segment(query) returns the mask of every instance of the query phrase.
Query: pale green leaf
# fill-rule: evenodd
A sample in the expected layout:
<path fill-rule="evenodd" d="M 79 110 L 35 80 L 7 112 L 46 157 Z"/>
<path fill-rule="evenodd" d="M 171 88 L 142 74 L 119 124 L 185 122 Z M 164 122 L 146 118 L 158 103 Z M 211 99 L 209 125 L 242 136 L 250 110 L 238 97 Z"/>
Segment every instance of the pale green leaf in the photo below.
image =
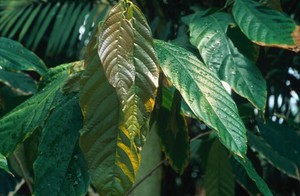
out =
<path fill-rule="evenodd" d="M 239 51 L 234 45 L 232 41 L 228 38 L 226 34 L 228 26 L 234 23 L 232 17 L 228 14 L 220 12 L 201 18 L 193 17 L 189 26 L 190 28 L 191 43 L 197 47 L 206 65 L 211 69 L 215 70 L 221 80 L 225 81 L 240 95 L 248 99 L 254 106 L 263 111 L 265 107 L 267 94 L 266 83 L 261 73 L 254 63 L 241 53 Z"/>
<path fill-rule="evenodd" d="M 58 91 L 68 76 L 68 68 L 73 65 L 70 63 L 53 68 L 48 71 L 46 75 L 44 75 L 40 86 L 40 91 L 30 98 L 28 99 L 13 110 L 0 119 L 0 139 L 0 152 L 6 156 L 10 154 L 17 146 L 19 144 L 32 134 L 35 129 L 42 125 L 49 114 L 55 102 L 55 98 Z"/>
<path fill-rule="evenodd" d="M 243 157 L 245 156 L 247 147 L 246 142 L 246 129 L 238 113 L 236 105 L 230 96 L 223 87 L 218 77 L 214 72 L 210 70 L 191 53 L 180 47 L 160 41 L 156 41 L 155 44 L 156 50 L 164 73 L 173 84 L 179 91 L 183 98 L 195 115 L 209 126 L 216 130 L 220 140 L 228 149 L 239 156 Z"/>
<path fill-rule="evenodd" d="M 229 159 L 228 153 L 227 151 L 221 143 L 217 140 L 215 140 L 212 145 L 210 150 L 208 156 L 207 166 L 204 178 L 204 183 L 205 191 L 207 196 L 230 196 L 234 195 L 235 181 L 232 171 L 231 165 Z"/>
<path fill-rule="evenodd" d="M 283 48 L 292 50 L 296 52 L 300 50 L 300 28 L 290 17 L 285 14 L 281 12 L 262 5 L 254 0 L 236 0 L 233 7 L 233 16 L 236 22 L 246 36 L 252 41 L 260 45 L 265 46 L 271 46 Z"/>
<path fill-rule="evenodd" d="M 125 2 L 121 1 L 111 10 L 100 31 L 99 40 L 99 47 L 98 52 L 105 71 L 106 76 L 111 84 L 116 90 L 122 106 L 122 113 L 123 122 L 120 126 L 129 131 L 131 140 L 134 140 L 136 136 L 142 137 L 141 129 L 146 126 L 154 106 L 154 102 L 158 85 L 158 61 L 153 46 L 150 27 L 149 27 L 145 18 L 140 10 L 130 2 L 128 6 Z"/>
<path fill-rule="evenodd" d="M 123 195 L 129 190 L 133 183 L 140 163 L 140 158 L 139 151 L 136 145 L 130 141 L 128 129 L 120 129 L 119 125 L 122 120 L 120 117 L 121 108 L 116 91 L 110 84 L 106 77 L 97 53 L 96 39 L 94 36 L 88 47 L 87 56 L 85 63 L 86 70 L 83 72 L 82 81 L 82 85 L 80 93 L 80 103 L 84 119 L 84 125 L 81 134 L 80 141 L 80 145 L 87 161 L 90 175 L 93 184 L 101 195 Z"/>
<path fill-rule="evenodd" d="M 46 122 L 42 133 L 40 145 L 39 146 L 37 159 L 34 163 L 35 179 L 35 195 L 46 195 L 50 193 L 53 195 L 76 195 L 80 196 L 85 194 L 89 185 L 89 177 L 82 153 L 80 151 L 78 144 L 79 131 L 82 127 L 82 118 L 80 108 L 78 102 L 78 97 L 76 94 L 62 95 L 62 93 L 58 93 L 56 98 L 58 101 L 55 105 L 55 107 Z"/>

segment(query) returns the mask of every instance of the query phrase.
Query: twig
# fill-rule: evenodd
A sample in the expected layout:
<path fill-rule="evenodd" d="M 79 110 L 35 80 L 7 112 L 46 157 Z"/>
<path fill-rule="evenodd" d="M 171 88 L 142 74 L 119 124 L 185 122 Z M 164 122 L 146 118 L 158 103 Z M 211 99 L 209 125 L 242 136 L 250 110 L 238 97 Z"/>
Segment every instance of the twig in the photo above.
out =
<path fill-rule="evenodd" d="M 126 196 L 127 196 L 131 193 L 144 181 L 154 173 L 161 165 L 167 161 L 166 157 L 165 159 L 161 161 L 149 172 L 141 179 L 135 184 L 131 187 L 131 188 L 126 194 Z M 211 133 L 213 131 L 207 131 L 209 132 L 202 133 L 196 136 L 190 140 L 192 142 L 202 137 Z"/>
<path fill-rule="evenodd" d="M 20 160 L 16 155 L 17 154 L 13 153 L 13 156 L 17 163 L 20 169 L 24 179 L 26 183 L 31 194 L 33 193 L 33 190 L 31 185 L 29 181 L 26 176 L 24 168 Z"/>

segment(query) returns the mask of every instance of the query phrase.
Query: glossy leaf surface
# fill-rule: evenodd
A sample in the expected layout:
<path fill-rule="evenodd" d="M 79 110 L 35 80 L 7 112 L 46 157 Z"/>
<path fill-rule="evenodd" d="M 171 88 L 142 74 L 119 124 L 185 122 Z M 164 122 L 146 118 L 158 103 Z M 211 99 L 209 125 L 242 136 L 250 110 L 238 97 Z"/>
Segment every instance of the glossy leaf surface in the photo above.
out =
<path fill-rule="evenodd" d="M 253 0 L 236 0 L 233 7 L 233 16 L 236 22 L 243 32 L 249 39 L 258 44 L 264 46 L 271 46 L 283 48 L 292 50 L 298 52 L 300 48 L 300 28 L 290 17 L 279 11 L 263 6 L 259 3 Z"/>
<path fill-rule="evenodd" d="M 192 19 L 189 26 L 190 28 L 190 40 L 193 45 L 197 47 L 206 65 L 211 69 L 216 71 L 222 81 L 226 81 L 237 93 L 246 98 L 255 106 L 260 110 L 264 110 L 266 102 L 266 97 L 267 93 L 265 80 L 253 61 L 250 60 L 239 51 L 230 39 L 226 35 L 228 26 L 234 24 L 232 17 L 229 14 L 218 12 L 200 19 L 196 13 Z"/>
<path fill-rule="evenodd" d="M 81 82 L 82 84 L 80 94 L 80 103 L 84 119 L 84 124 L 80 139 L 80 145 L 87 161 L 90 175 L 93 184 L 101 195 L 124 195 L 133 184 L 140 162 L 140 158 L 139 151 L 135 143 L 131 142 L 128 130 L 119 128 L 122 121 L 120 118 L 121 106 L 115 89 L 110 84 L 106 77 L 97 53 L 96 38 L 94 38 L 88 47 L 87 56 L 85 63 L 86 68 L 83 74 Z"/>
<path fill-rule="evenodd" d="M 43 124 L 55 102 L 55 98 L 58 91 L 68 76 L 67 69 L 73 64 L 65 64 L 49 70 L 46 75 L 43 76 L 43 80 L 41 82 L 41 88 L 39 92 L 32 97 L 28 99 L 6 115 L 0 119 L 0 139 L 0 152 L 6 156 L 12 152 L 17 146 L 19 144 L 23 141 L 37 128 Z"/>
<path fill-rule="evenodd" d="M 120 1 L 111 11 L 100 29 L 99 42 L 99 48 L 98 52 L 107 78 L 112 86 L 116 89 L 122 108 L 122 117 L 124 122 L 121 128 L 129 131 L 132 142 L 136 136 L 141 137 L 140 132 L 142 128 L 148 120 L 153 109 L 156 92 L 158 85 L 158 61 L 153 46 L 150 27 L 149 27 L 145 18 L 140 10 L 130 2 Z"/>
<path fill-rule="evenodd" d="M 155 44 L 156 49 L 161 65 L 163 72 L 178 90 L 181 94 L 183 98 L 198 118 L 217 131 L 220 141 L 231 151 L 239 156 L 244 157 L 247 148 L 246 143 L 246 130 L 243 123 L 238 114 L 236 106 L 232 99 L 223 87 L 217 75 L 209 69 L 191 53 L 180 47 L 161 41 L 156 41 Z"/>
<path fill-rule="evenodd" d="M 8 173 L 10 173 L 8 166 L 7 160 L 5 156 L 0 153 L 0 169 L 2 169 Z"/>

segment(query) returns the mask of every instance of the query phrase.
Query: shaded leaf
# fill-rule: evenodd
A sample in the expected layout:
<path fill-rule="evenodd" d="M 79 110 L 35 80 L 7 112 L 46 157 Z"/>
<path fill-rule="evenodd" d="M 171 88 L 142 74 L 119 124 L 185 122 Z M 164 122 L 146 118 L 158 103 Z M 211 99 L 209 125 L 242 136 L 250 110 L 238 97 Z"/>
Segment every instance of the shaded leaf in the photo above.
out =
<path fill-rule="evenodd" d="M 129 131 L 132 142 L 136 136 L 141 137 L 146 133 L 141 133 L 141 129 L 146 126 L 154 106 L 154 102 L 158 85 L 158 61 L 153 46 L 150 27 L 149 27 L 145 18 L 140 10 L 130 2 L 128 4 L 121 0 L 110 12 L 100 30 L 99 41 L 99 47 L 98 52 L 106 75 L 111 85 L 115 88 L 121 103 L 123 123 L 120 124 L 121 128 Z"/>
<path fill-rule="evenodd" d="M 79 135 L 79 131 L 82 127 L 82 120 L 80 108 L 78 104 L 78 97 L 76 94 L 72 94 L 65 96 L 60 93 L 56 96 L 58 100 L 53 111 L 46 122 L 42 133 L 40 145 L 39 146 L 37 159 L 34 163 L 35 181 L 35 195 L 46 195 L 50 193 L 53 195 L 84 195 L 87 191 L 89 184 L 89 177 L 82 153 L 81 154 L 77 142 Z"/>
<path fill-rule="evenodd" d="M 0 153 L 0 169 L 2 169 L 8 173 L 11 174 L 11 172 L 9 170 L 7 160 L 5 156 Z"/>
<path fill-rule="evenodd" d="M 215 140 L 212 145 L 208 156 L 207 166 L 204 178 L 204 184 L 206 195 L 209 196 L 215 195 L 217 196 L 221 195 L 228 196 L 234 195 L 235 181 L 232 171 L 231 165 L 229 159 L 228 153 L 221 143 L 217 140 Z"/>
<path fill-rule="evenodd" d="M 133 183 L 140 163 L 140 158 L 139 151 L 136 145 L 130 141 L 129 131 L 125 129 L 121 129 L 119 126 L 121 119 L 120 118 L 121 108 L 116 91 L 109 83 L 106 77 L 97 53 L 96 38 L 95 36 L 89 44 L 85 64 L 86 68 L 82 76 L 82 85 L 80 93 L 80 103 L 84 119 L 84 125 L 81 134 L 80 141 L 80 145 L 87 161 L 90 175 L 93 184 L 101 195 L 123 195 L 129 190 Z"/>
<path fill-rule="evenodd" d="M 243 123 L 238 114 L 237 107 L 229 95 L 223 87 L 219 79 L 215 73 L 210 70 L 191 53 L 180 47 L 160 41 L 156 41 L 155 44 L 156 50 L 164 73 L 179 91 L 186 102 L 198 118 L 217 131 L 220 141 L 231 151 L 239 156 L 243 157 L 246 153 L 247 146 L 246 145 L 246 130 Z"/>
<path fill-rule="evenodd" d="M 35 81 L 30 77 L 28 75 L 21 72 L 11 72 L 1 69 L 0 70 L 0 83 L 3 83 L 12 89 L 16 94 L 21 95 L 29 95 L 34 94 L 37 90 L 37 85 Z"/>
<path fill-rule="evenodd" d="M 0 37 L 0 67 L 4 68 L 8 70 L 27 71 L 35 71 L 39 73 L 41 75 L 45 73 L 47 69 L 45 65 L 42 60 L 33 53 L 25 48 L 19 43 L 15 41 L 8 39 L 9 38 Z"/>
<path fill-rule="evenodd" d="M 264 142 L 271 146 L 273 150 L 279 154 L 279 155 L 284 157 L 289 160 L 295 165 L 298 171 L 297 172 L 299 172 L 300 164 L 300 159 L 299 155 L 300 147 L 300 142 L 299 144 L 300 138 L 299 133 L 298 133 L 293 129 L 288 126 L 284 125 L 279 125 L 278 123 L 270 121 L 269 119 L 265 125 L 261 120 L 258 120 L 257 124 L 262 137 L 264 140 Z M 296 178 L 299 178 L 299 173 L 298 173 L 298 177 Z"/>
<path fill-rule="evenodd" d="M 246 157 L 245 159 L 241 159 L 240 157 L 236 156 L 233 157 L 243 166 L 246 171 L 248 175 L 255 183 L 260 192 L 264 195 L 269 196 L 273 195 L 268 186 L 262 178 L 258 175 L 253 166 L 250 160 Z"/>
<path fill-rule="evenodd" d="M 163 107 L 162 106 L 158 112 L 157 120 L 158 126 L 158 133 L 160 137 L 161 141 L 162 148 L 172 168 L 177 172 L 181 174 L 183 173 L 189 162 L 190 148 L 188 131 L 187 127 L 187 123 L 184 116 L 180 115 L 181 101 L 181 97 L 179 92 L 175 91 L 175 93 L 172 104 L 171 111 Z"/>
<path fill-rule="evenodd" d="M 236 22 L 243 32 L 249 39 L 258 44 L 264 46 L 270 46 L 283 48 L 291 50 L 298 52 L 300 49 L 300 28 L 290 17 L 279 11 L 263 6 L 257 2 L 253 0 L 236 0 L 233 7 L 233 15 Z"/>
<path fill-rule="evenodd" d="M 217 72 L 221 80 L 225 81 L 240 95 L 246 98 L 258 108 L 263 111 L 265 107 L 267 94 L 266 83 L 261 73 L 254 63 L 246 57 L 236 48 L 231 40 L 226 36 L 227 29 L 229 25 L 233 24 L 233 20 L 229 14 L 218 12 L 200 19 L 194 16 L 190 25 L 190 37 L 191 43 L 197 47 L 206 65 Z"/>
<path fill-rule="evenodd" d="M 60 88 L 68 76 L 67 70 L 72 64 L 73 63 L 66 64 L 50 69 L 43 77 L 41 84 L 40 91 L 0 119 L 0 139 L 0 152 L 6 156 L 10 154 L 17 146 L 19 144 L 32 134 L 33 131 L 40 126 L 43 125 L 44 121 L 47 117 L 56 100 L 55 99 L 57 92 Z"/>
<path fill-rule="evenodd" d="M 262 154 L 268 161 L 282 172 L 285 173 L 290 176 L 297 179 L 300 179 L 299 175 L 298 174 L 299 169 L 297 166 L 297 164 L 285 157 L 285 154 L 280 154 L 269 145 L 264 139 L 257 136 L 250 132 L 249 131 L 247 135 L 249 140 L 249 145 L 253 150 L 258 152 Z"/>

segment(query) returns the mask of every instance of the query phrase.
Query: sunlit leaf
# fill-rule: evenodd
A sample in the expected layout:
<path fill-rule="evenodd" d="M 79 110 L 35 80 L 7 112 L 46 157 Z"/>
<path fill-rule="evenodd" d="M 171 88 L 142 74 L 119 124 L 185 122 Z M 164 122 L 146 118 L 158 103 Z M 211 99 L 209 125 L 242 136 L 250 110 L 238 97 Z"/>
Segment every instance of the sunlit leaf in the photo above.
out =
<path fill-rule="evenodd" d="M 236 0 L 233 7 L 233 14 L 234 18 L 238 25 L 246 36 L 251 40 L 256 43 L 263 46 L 271 46 L 283 48 L 292 50 L 298 52 L 300 49 L 300 28 L 290 17 L 279 11 L 263 6 L 259 3 L 253 0 Z"/>
<path fill-rule="evenodd" d="M 73 94 L 66 95 L 58 94 L 57 97 L 58 101 L 55 105 L 53 111 L 47 120 L 41 137 L 37 158 L 34 164 L 35 178 L 35 195 L 46 195 L 50 193 L 53 195 L 84 195 L 87 191 L 89 184 L 89 177 L 83 156 L 79 149 L 77 141 L 79 136 L 79 131 L 82 127 L 82 118 L 77 95 Z"/>
<path fill-rule="evenodd" d="M 157 86 L 158 88 L 158 61 L 153 46 L 151 32 L 146 20 L 141 11 L 134 5 L 131 2 L 127 3 L 121 0 L 110 12 L 105 21 L 100 29 L 99 42 L 99 47 L 98 52 L 106 75 L 111 85 L 115 88 L 121 103 L 123 123 L 120 124 L 121 128 L 129 131 L 131 140 L 134 140 L 136 136 L 141 137 L 140 132 L 142 128 L 149 119 L 151 111 L 153 110 Z"/>
<path fill-rule="evenodd" d="M 191 43 L 197 47 L 206 65 L 211 69 L 215 70 L 219 76 L 221 80 L 226 81 L 237 93 L 246 98 L 261 110 L 264 110 L 266 102 L 266 97 L 267 93 L 265 80 L 253 61 L 250 60 L 240 52 L 234 45 L 232 41 L 228 38 L 226 34 L 228 26 L 234 23 L 232 18 L 229 14 L 219 12 L 202 18 L 193 17 L 189 26 L 190 26 Z"/>
<path fill-rule="evenodd" d="M 173 84 L 179 91 L 184 99 L 196 116 L 208 125 L 217 131 L 220 141 L 231 151 L 239 156 L 244 157 L 247 148 L 246 141 L 246 130 L 243 123 L 238 114 L 237 108 L 232 99 L 223 87 L 218 77 L 214 72 L 210 70 L 191 53 L 180 47 L 160 41 L 156 41 L 155 44 L 156 50 L 164 73 Z"/>
<path fill-rule="evenodd" d="M 210 151 L 209 150 L 208 160 L 206 164 L 207 166 L 204 178 L 204 183 L 205 191 L 207 196 L 217 196 L 221 195 L 228 196 L 234 195 L 235 181 L 232 171 L 231 165 L 229 159 L 228 153 L 222 144 L 217 140 L 215 140 L 212 145 Z"/>
<path fill-rule="evenodd" d="M 86 69 L 83 73 L 82 80 L 82 85 L 80 93 L 80 103 L 84 119 L 84 124 L 80 139 L 80 145 L 87 161 L 90 175 L 93 184 L 101 195 L 124 195 L 133 184 L 140 162 L 140 157 L 138 149 L 134 142 L 130 142 L 129 131 L 125 129 L 120 129 L 119 125 L 122 120 L 120 118 L 121 108 L 116 90 L 110 84 L 106 77 L 97 53 L 96 39 L 95 36 L 88 46 L 87 57 L 85 64 Z"/>

